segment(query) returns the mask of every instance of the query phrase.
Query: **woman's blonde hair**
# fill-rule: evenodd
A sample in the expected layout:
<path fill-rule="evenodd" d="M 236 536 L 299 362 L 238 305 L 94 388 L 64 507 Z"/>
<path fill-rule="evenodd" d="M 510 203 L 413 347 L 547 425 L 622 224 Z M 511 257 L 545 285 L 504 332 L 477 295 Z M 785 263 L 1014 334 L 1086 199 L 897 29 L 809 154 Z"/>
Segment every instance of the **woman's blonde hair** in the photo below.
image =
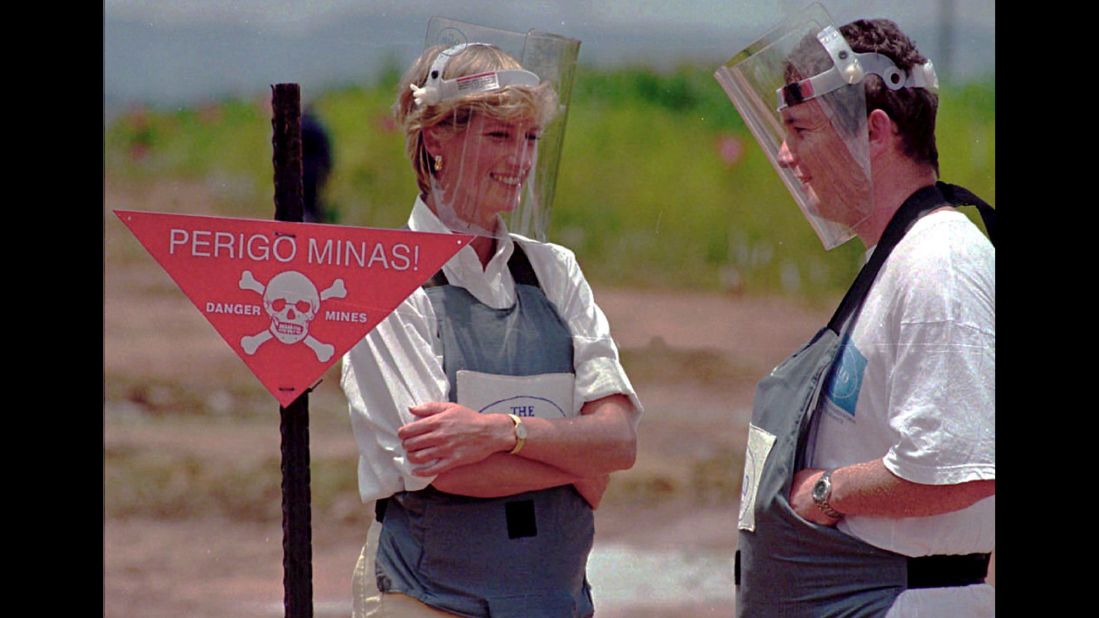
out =
<path fill-rule="evenodd" d="M 417 176 L 417 183 L 422 196 L 430 192 L 430 178 L 434 174 L 432 158 L 424 144 L 423 130 L 439 126 L 455 134 L 465 128 L 474 112 L 483 113 L 495 119 L 507 121 L 531 118 L 543 126 L 556 115 L 557 97 L 549 82 L 544 80 L 536 87 L 510 85 L 494 91 L 477 93 L 443 101 L 433 105 L 416 105 L 410 83 L 422 88 L 427 80 L 429 71 L 436 57 L 448 47 L 441 45 L 427 49 L 400 80 L 398 99 L 394 107 L 397 120 L 405 132 L 406 150 Z M 453 55 L 443 71 L 442 79 L 450 79 L 485 72 L 524 68 L 516 60 L 495 46 L 486 44 L 478 44 L 469 46 Z"/>

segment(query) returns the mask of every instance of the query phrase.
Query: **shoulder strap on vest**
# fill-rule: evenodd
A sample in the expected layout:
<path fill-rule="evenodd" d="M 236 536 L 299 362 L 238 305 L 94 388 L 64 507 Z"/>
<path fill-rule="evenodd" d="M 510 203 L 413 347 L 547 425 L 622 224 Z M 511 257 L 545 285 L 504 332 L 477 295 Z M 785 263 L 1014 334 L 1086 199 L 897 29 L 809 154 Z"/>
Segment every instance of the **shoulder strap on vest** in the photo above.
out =
<path fill-rule="evenodd" d="M 516 284 L 524 284 L 540 288 L 540 283 L 526 254 L 519 242 L 513 242 L 513 254 L 508 261 L 508 267 Z M 426 288 L 449 285 L 448 279 L 441 268 L 421 287 Z"/>
<path fill-rule="evenodd" d="M 990 242 L 995 246 L 996 242 L 996 216 L 995 209 L 982 199 L 963 187 L 946 183 L 940 181 L 936 185 L 948 203 L 955 206 L 964 205 L 972 205 L 977 207 L 988 234 Z"/>
<path fill-rule="evenodd" d="M 951 206 L 974 205 L 978 207 L 988 232 L 990 241 L 994 244 L 995 210 L 983 200 L 962 187 L 942 182 L 922 188 L 908 197 L 892 218 L 883 233 L 870 259 L 862 268 L 829 322 L 828 327 L 838 335 L 851 317 L 857 314 L 869 290 L 886 259 L 914 222 L 927 213 L 946 204 Z"/>
<path fill-rule="evenodd" d="M 540 288 L 540 283 L 534 270 L 525 252 L 519 242 L 514 242 L 514 248 L 513 253 L 508 262 L 509 271 L 510 271 L 516 284 L 524 284 Z"/>
<path fill-rule="evenodd" d="M 425 289 L 429 288 L 449 285 L 449 282 L 441 267 L 429 280 L 420 286 Z"/>

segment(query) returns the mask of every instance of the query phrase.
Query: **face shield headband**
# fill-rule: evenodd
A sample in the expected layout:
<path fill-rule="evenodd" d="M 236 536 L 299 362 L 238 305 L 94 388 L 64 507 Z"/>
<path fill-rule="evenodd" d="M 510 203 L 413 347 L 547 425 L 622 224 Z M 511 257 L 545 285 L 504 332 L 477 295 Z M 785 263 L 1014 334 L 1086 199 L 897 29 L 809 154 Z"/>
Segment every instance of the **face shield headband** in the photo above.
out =
<path fill-rule="evenodd" d="M 878 53 L 854 53 L 838 29 L 831 25 L 818 32 L 817 39 L 833 60 L 833 66 L 828 70 L 806 79 L 787 84 L 776 91 L 779 113 L 786 108 L 824 95 L 846 86 L 858 84 L 869 74 L 878 75 L 890 90 L 905 88 L 923 88 L 938 92 L 938 79 L 930 60 L 921 65 L 914 66 L 910 75 L 899 69 L 889 57 Z"/>
<path fill-rule="evenodd" d="M 484 72 L 448 80 L 442 77 L 446 67 L 452 57 L 470 46 L 489 44 L 473 42 L 455 45 L 439 53 L 434 60 L 424 86 L 410 85 L 417 106 L 434 105 L 440 102 L 468 95 L 498 90 L 510 85 L 535 87 L 540 83 L 539 76 L 529 71 L 518 69 Z"/>

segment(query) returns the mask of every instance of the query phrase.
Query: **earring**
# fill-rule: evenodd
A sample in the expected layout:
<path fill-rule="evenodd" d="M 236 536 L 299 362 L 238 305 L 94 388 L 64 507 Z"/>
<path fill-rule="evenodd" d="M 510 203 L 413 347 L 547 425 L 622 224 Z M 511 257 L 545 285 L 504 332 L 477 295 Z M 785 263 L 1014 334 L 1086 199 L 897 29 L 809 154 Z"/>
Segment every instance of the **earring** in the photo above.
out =
<path fill-rule="evenodd" d="M 435 171 L 441 171 L 443 166 L 443 159 L 441 155 L 434 155 L 434 163 L 433 167 Z"/>

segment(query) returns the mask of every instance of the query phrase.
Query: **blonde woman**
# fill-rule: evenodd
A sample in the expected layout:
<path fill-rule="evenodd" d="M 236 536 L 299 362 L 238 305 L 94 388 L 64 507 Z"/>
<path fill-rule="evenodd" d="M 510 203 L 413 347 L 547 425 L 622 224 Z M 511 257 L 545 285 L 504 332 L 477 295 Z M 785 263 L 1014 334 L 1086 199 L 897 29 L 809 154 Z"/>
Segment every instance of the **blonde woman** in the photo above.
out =
<path fill-rule="evenodd" d="M 504 222 L 525 200 L 538 206 L 537 196 L 530 196 L 542 135 L 565 108 L 552 84 L 494 45 L 476 42 L 428 48 L 402 79 L 396 110 L 419 189 L 407 226 L 413 231 L 474 234 L 476 238 L 344 357 L 342 380 L 359 449 L 359 490 L 364 503 L 376 502 L 376 522 L 355 574 L 356 615 L 589 616 L 594 610 L 585 568 L 594 533 L 593 518 L 611 472 L 633 466 L 640 404 L 621 366 L 608 324 L 571 250 L 508 232 Z"/>

